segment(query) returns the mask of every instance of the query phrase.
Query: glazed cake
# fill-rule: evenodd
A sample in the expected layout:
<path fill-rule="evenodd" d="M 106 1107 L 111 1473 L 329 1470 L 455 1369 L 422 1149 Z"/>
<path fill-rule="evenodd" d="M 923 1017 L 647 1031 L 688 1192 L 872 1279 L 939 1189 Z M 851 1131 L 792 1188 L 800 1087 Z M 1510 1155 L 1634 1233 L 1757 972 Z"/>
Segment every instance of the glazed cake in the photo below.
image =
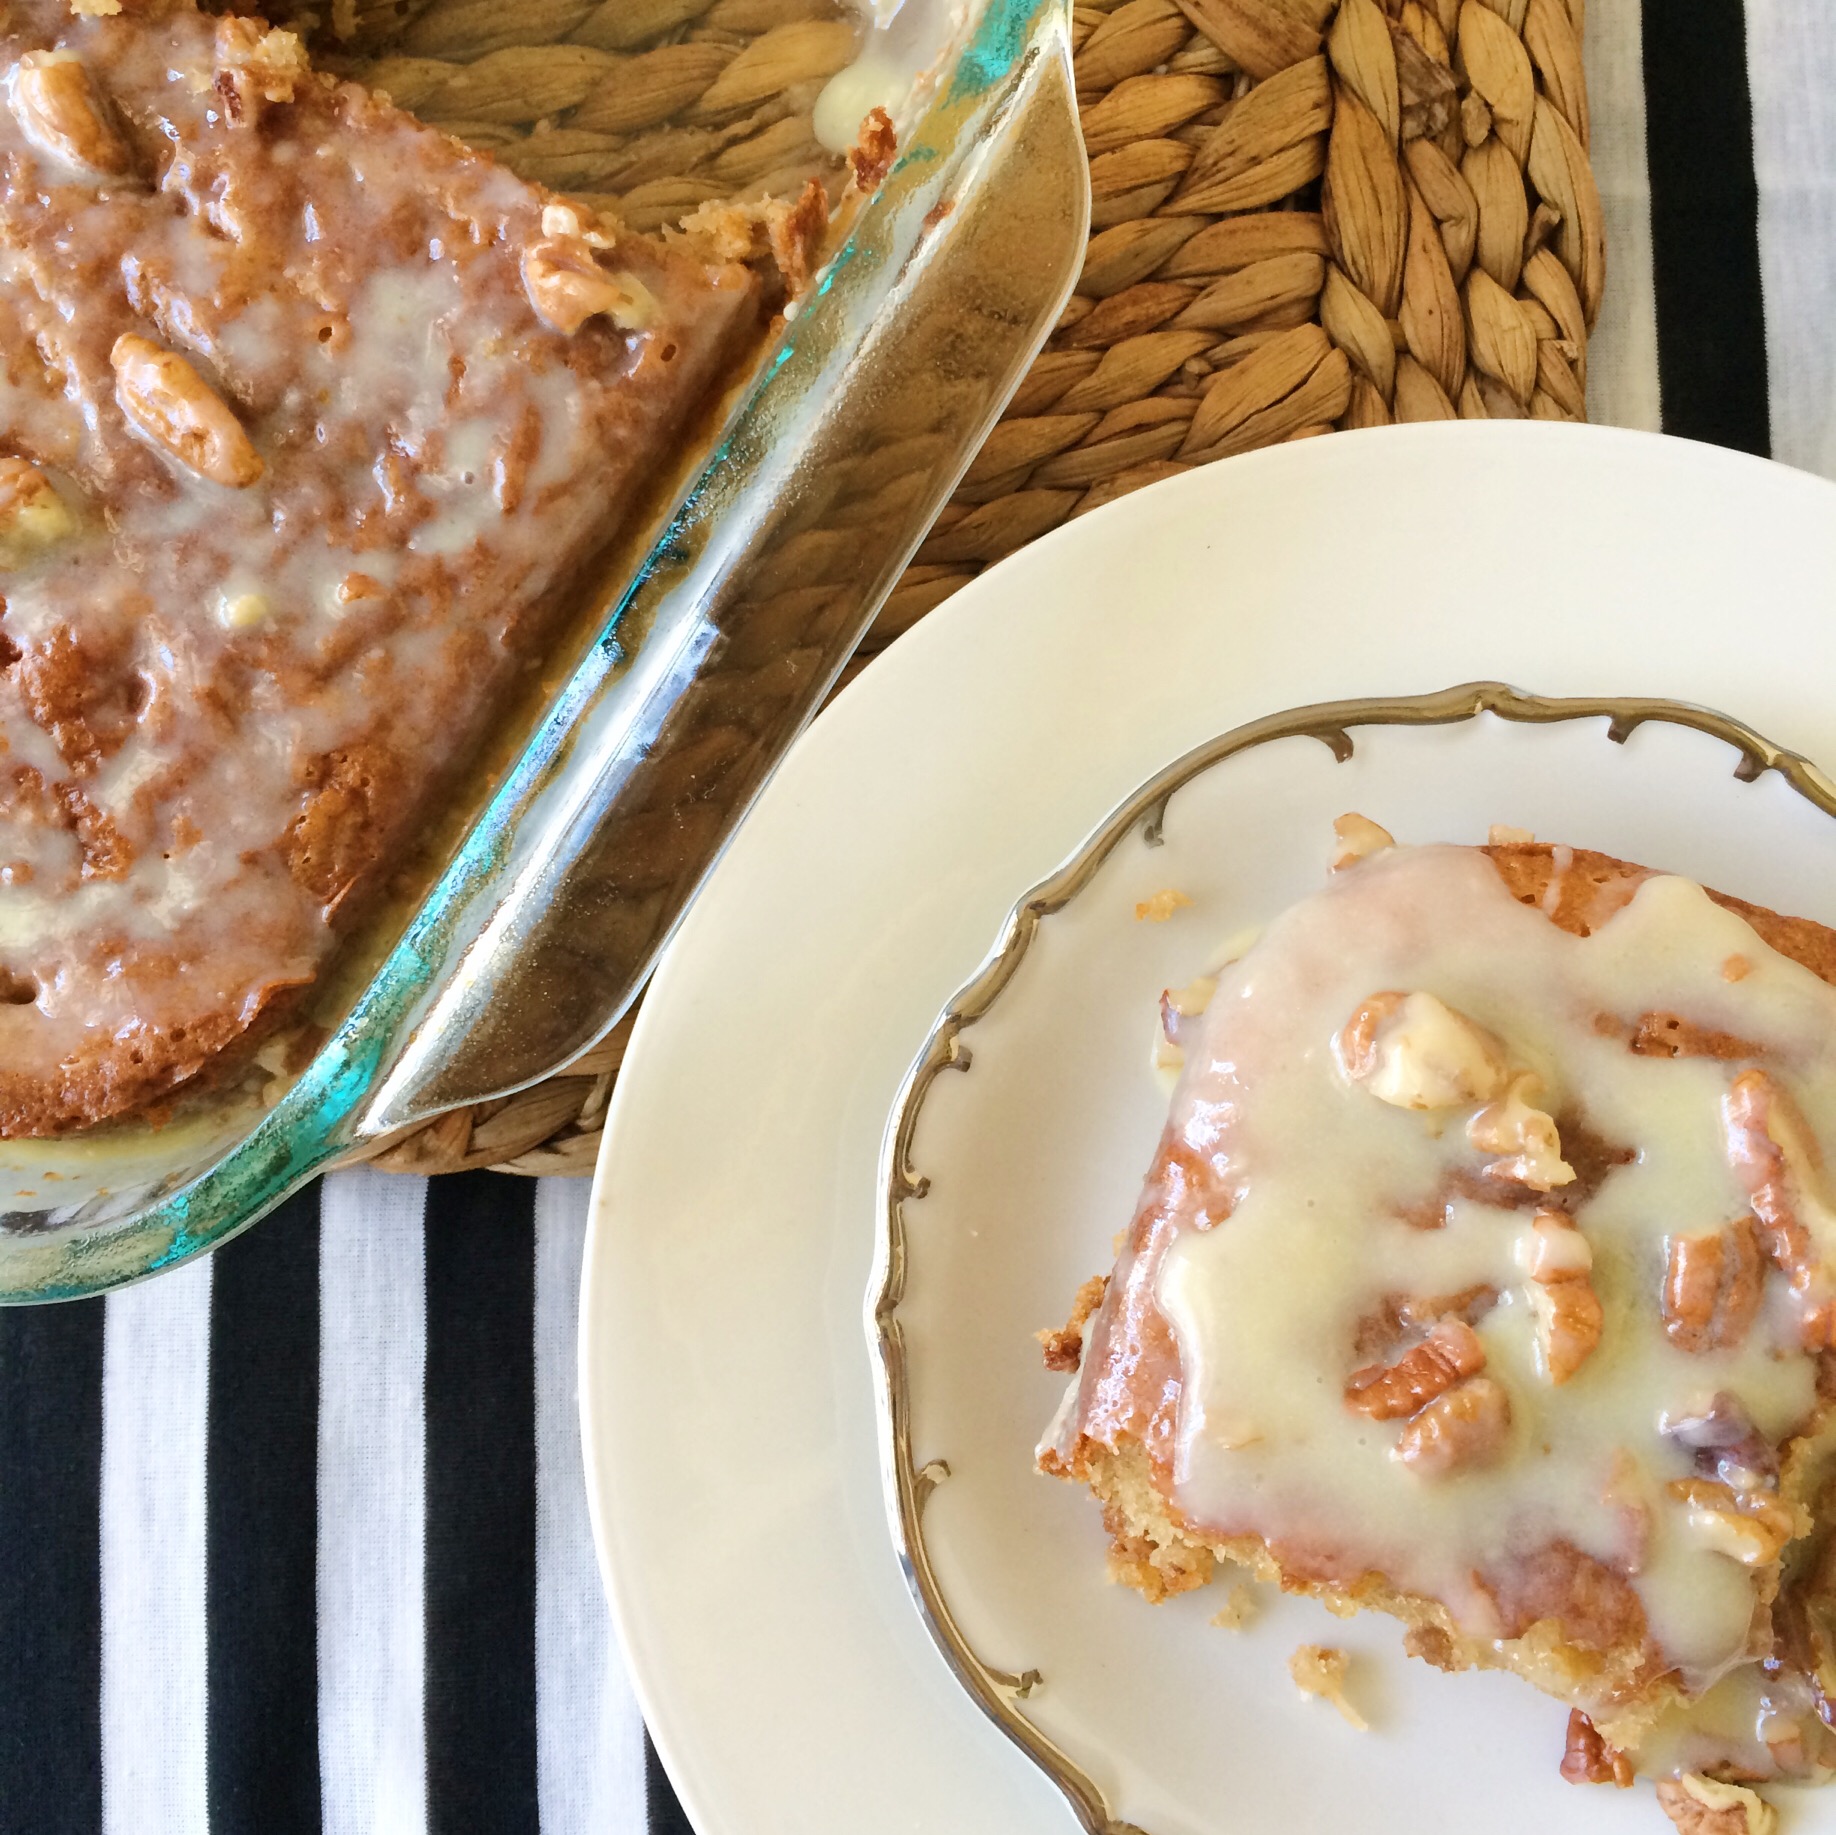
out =
<path fill-rule="evenodd" d="M 1048 1364 L 1077 1371 L 1038 1457 L 1044 1471 L 1089 1485 L 1103 1502 L 1113 1575 L 1156 1599 L 1206 1582 L 1220 1558 L 1342 1610 L 1373 1606 L 1405 1620 L 1408 1649 L 1442 1668 L 1510 1668 L 1572 1706 L 1565 1776 L 1623 1783 L 1647 1771 L 1683 1827 L 1761 1835 L 1771 1812 L 1744 1786 L 1771 1776 L 1824 1777 L 1836 1762 L 1819 1506 L 1836 1364 L 1836 1221 L 1818 1143 L 1836 1129 L 1836 933 L 1601 854 L 1498 837 L 1493 845 L 1398 847 L 1375 825 L 1348 817 L 1330 883 L 1275 919 L 1241 957 L 1165 1006 L 1184 1063 L 1156 1159 L 1110 1278 L 1087 1287 L 1067 1328 L 1045 1335 Z"/>
<path fill-rule="evenodd" d="M 314 73 L 291 35 L 163 0 L 12 0 L 0 13 L 0 1137 L 55 1134 L 154 1105 L 246 1044 L 321 973 L 334 944 L 543 644 L 572 586 L 667 463 L 684 429 L 761 323 L 758 284 L 744 267 L 625 232 L 529 185 L 359 88 Z"/>

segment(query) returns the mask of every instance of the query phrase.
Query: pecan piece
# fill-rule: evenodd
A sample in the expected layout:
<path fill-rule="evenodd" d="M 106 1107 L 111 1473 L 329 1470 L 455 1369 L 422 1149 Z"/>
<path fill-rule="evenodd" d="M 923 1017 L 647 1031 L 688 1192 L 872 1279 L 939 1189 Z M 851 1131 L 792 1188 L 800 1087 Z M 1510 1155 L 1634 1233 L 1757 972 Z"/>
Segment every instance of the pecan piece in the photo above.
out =
<path fill-rule="evenodd" d="M 653 295 L 633 277 L 621 276 L 600 266 L 585 238 L 550 236 L 529 246 L 522 256 L 521 271 L 525 291 L 534 310 L 552 329 L 571 337 L 592 317 L 604 315 L 620 330 L 641 331 L 654 322 L 657 309 Z"/>
<path fill-rule="evenodd" d="M 1742 1217 L 1718 1232 L 1669 1238 L 1661 1305 L 1663 1328 L 1670 1341 L 1687 1352 L 1698 1354 L 1741 1344 L 1757 1313 L 1762 1291 L 1763 1270 L 1760 1246 L 1752 1217 Z"/>
<path fill-rule="evenodd" d="M 1622 1789 L 1631 1787 L 1634 1776 L 1632 1765 L 1626 1754 L 1606 1743 L 1585 1712 L 1571 1708 L 1567 1727 L 1565 1749 L 1560 1768 L 1561 1777 L 1572 1784 L 1612 1783 Z"/>
<path fill-rule="evenodd" d="M 1389 1366 L 1373 1365 L 1352 1373 L 1343 1392 L 1347 1406 L 1378 1421 L 1413 1415 L 1429 1402 L 1485 1368 L 1485 1350 L 1470 1326 L 1458 1319 L 1448 1319 L 1435 1326 L 1426 1339 Z"/>
<path fill-rule="evenodd" d="M 1751 1068 L 1737 1076 L 1721 1102 L 1725 1137 L 1731 1167 L 1750 1199 L 1764 1253 L 1786 1276 L 1799 1305 L 1801 1342 L 1808 1351 L 1836 1348 L 1836 1286 L 1823 1259 L 1822 1245 L 1836 1236 L 1836 1220 L 1823 1193 L 1820 1158 L 1815 1141 L 1787 1092 L 1766 1072 Z"/>
<path fill-rule="evenodd" d="M 1575 1182 L 1576 1170 L 1563 1159 L 1559 1131 L 1553 1118 L 1532 1103 L 1541 1092 L 1541 1079 L 1528 1072 L 1513 1077 L 1502 1099 L 1489 1103 L 1470 1119 L 1466 1131 L 1469 1143 L 1480 1151 L 1501 1155 L 1483 1169 L 1488 1176 L 1519 1183 L 1541 1193 Z"/>
<path fill-rule="evenodd" d="M 75 517 L 43 473 L 24 459 L 0 455 L 0 568 L 18 567 L 74 531 Z"/>
<path fill-rule="evenodd" d="M 5 84 L 7 102 L 27 140 L 42 152 L 97 179 L 117 179 L 129 176 L 134 168 L 133 154 L 118 126 L 112 110 L 85 64 L 70 50 L 26 52 L 9 71 Z"/>
<path fill-rule="evenodd" d="M 1661 1413 L 1658 1431 L 1692 1452 L 1699 1471 L 1743 1491 L 1776 1489 L 1780 1468 L 1777 1450 L 1758 1431 L 1737 1396 L 1718 1391 L 1706 1406 L 1693 1413 Z"/>
<path fill-rule="evenodd" d="M 1390 1455 L 1424 1478 L 1443 1478 L 1462 1468 L 1488 1462 L 1502 1450 L 1512 1420 L 1507 1392 L 1490 1377 L 1476 1376 L 1436 1397 L 1405 1423 Z"/>
<path fill-rule="evenodd" d="M 1740 1490 L 1722 1481 L 1703 1477 L 1672 1480 L 1665 1489 L 1686 1506 L 1688 1524 L 1701 1540 L 1745 1566 L 1760 1566 L 1774 1561 L 1797 1531 L 1797 1517 L 1791 1508 L 1765 1492 Z"/>
<path fill-rule="evenodd" d="M 250 486 L 263 475 L 265 465 L 235 415 L 184 358 L 130 332 L 117 338 L 111 352 L 117 404 L 128 421 L 145 437 L 203 478 L 234 488 Z"/>
<path fill-rule="evenodd" d="M 1599 1343 L 1603 1321 L 1603 1310 L 1591 1282 L 1592 1253 L 1584 1236 L 1562 1212 L 1547 1209 L 1538 1211 L 1529 1232 L 1518 1242 L 1519 1257 L 1529 1277 L 1528 1295 L 1536 1321 L 1539 1356 L 1545 1374 L 1553 1385 L 1561 1386 L 1574 1375 Z"/>
<path fill-rule="evenodd" d="M 1414 1110 L 1437 1110 L 1493 1100 L 1506 1085 L 1505 1053 L 1500 1040 L 1429 993 L 1386 991 L 1368 996 L 1333 1040 L 1334 1053 L 1345 1076 L 1388 1104 Z"/>
<path fill-rule="evenodd" d="M 1681 1835 L 1774 1835 L 1778 1825 L 1776 1811 L 1752 1790 L 1744 1786 L 1717 1782 L 1693 1773 L 1685 1773 L 1673 1779 L 1660 1779 L 1655 1786 L 1658 1802 Z"/>

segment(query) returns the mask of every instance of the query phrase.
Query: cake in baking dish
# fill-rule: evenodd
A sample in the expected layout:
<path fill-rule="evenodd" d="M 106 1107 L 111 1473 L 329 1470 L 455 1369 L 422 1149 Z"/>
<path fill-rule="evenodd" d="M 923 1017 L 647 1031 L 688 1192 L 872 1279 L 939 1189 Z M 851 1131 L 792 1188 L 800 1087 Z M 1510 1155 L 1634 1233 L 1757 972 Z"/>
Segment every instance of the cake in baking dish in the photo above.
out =
<path fill-rule="evenodd" d="M 1681 1827 L 1762 1835 L 1771 1812 L 1749 1786 L 1770 1777 L 1823 1778 L 1836 1763 L 1821 1512 L 1836 1365 L 1836 1210 L 1819 1143 L 1836 1139 L 1836 932 L 1604 855 L 1497 836 L 1490 846 L 1396 846 L 1375 824 L 1347 817 L 1330 883 L 1279 916 L 1196 997 L 1167 1002 L 1184 1062 L 1160 1146 L 1108 1282 L 1087 1287 L 1067 1328 L 1045 1335 L 1048 1363 L 1077 1372 L 1038 1456 L 1044 1471 L 1089 1485 L 1103 1504 L 1112 1575 L 1156 1599 L 1203 1584 L 1223 1559 L 1343 1610 L 1372 1606 L 1404 1620 L 1409 1651 L 1445 1669 L 1506 1667 L 1572 1706 L 1565 1776 L 1623 1783 L 1646 1771 Z"/>
<path fill-rule="evenodd" d="M 762 323 L 758 286 L 747 268 L 626 232 L 521 180 L 358 87 L 314 73 L 290 34 L 164 0 L 12 0 L 0 12 L 0 1136 L 52 1135 L 157 1104 L 253 1036 L 321 973 L 334 940 L 426 814 L 431 791 L 470 748 L 551 629 L 560 606 Z"/>

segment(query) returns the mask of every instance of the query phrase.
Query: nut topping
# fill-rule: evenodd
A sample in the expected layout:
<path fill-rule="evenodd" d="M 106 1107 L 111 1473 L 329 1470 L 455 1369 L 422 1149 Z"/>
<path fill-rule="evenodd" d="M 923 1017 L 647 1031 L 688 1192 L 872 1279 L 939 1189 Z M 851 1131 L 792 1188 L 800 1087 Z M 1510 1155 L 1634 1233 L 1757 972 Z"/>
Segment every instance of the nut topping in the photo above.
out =
<path fill-rule="evenodd" d="M 1610 1782 L 1622 1789 L 1630 1787 L 1634 1780 L 1633 1766 L 1626 1754 L 1606 1743 L 1585 1712 L 1577 1708 L 1571 1710 L 1568 1722 L 1564 1755 L 1560 1767 L 1561 1776 L 1571 1784 Z"/>
<path fill-rule="evenodd" d="M 37 51 L 24 54 L 8 73 L 5 86 L 8 104 L 26 138 L 43 153 L 99 179 L 123 178 L 133 173 L 133 155 L 114 119 L 112 110 L 83 62 L 71 51 Z"/>
<path fill-rule="evenodd" d="M 527 248 L 520 267 L 525 290 L 536 313 L 553 329 L 570 337 L 594 316 L 606 316 L 621 331 L 641 331 L 654 321 L 657 303 L 647 289 L 632 277 L 618 275 L 600 266 L 586 238 L 551 236 Z"/>
<path fill-rule="evenodd" d="M 1368 996 L 1334 1040 L 1334 1052 L 1345 1075 L 1384 1102 L 1412 1110 L 1437 1110 L 1493 1100 L 1506 1085 L 1505 1052 L 1494 1036 L 1429 993 L 1387 991 Z"/>
<path fill-rule="evenodd" d="M 1603 1311 L 1591 1283 L 1592 1252 L 1584 1236 L 1562 1212 L 1539 1210 L 1529 1231 L 1517 1243 L 1518 1257 L 1529 1277 L 1528 1295 L 1536 1321 L 1540 1362 L 1550 1382 L 1559 1387 L 1575 1374 L 1600 1341 Z"/>
<path fill-rule="evenodd" d="M 1423 1478 L 1439 1479 L 1464 1468 L 1489 1462 L 1502 1450 L 1512 1420 L 1508 1393 L 1490 1377 L 1476 1376 L 1432 1400 L 1404 1425 L 1390 1455 Z"/>
<path fill-rule="evenodd" d="M 1737 1076 L 1721 1104 L 1728 1156 L 1735 1175 L 1750 1197 L 1764 1254 L 1784 1273 L 1799 1304 L 1801 1340 L 1806 1350 L 1836 1349 L 1836 1289 L 1824 1260 L 1823 1245 L 1836 1240 L 1836 1220 L 1823 1194 L 1820 1156 L 1813 1138 L 1787 1093 L 1765 1071 L 1750 1069 Z"/>
<path fill-rule="evenodd" d="M 22 458 L 0 456 L 0 568 L 18 567 L 75 531 L 75 516 L 42 472 Z"/>
<path fill-rule="evenodd" d="M 1795 1513 L 1777 1498 L 1764 1492 L 1740 1491 L 1723 1481 L 1705 1478 L 1687 1478 L 1670 1481 L 1666 1491 L 1687 1506 L 1687 1523 L 1703 1542 L 1742 1564 L 1753 1567 L 1774 1561 L 1798 1529 Z"/>
<path fill-rule="evenodd" d="M 1682 1835 L 1775 1835 L 1778 1815 L 1771 1805 L 1746 1786 L 1716 1782 L 1692 1772 L 1673 1779 L 1660 1779 L 1655 1786 L 1660 1806 Z"/>
<path fill-rule="evenodd" d="M 264 464 L 235 415 L 185 359 L 135 334 L 122 334 L 110 354 L 116 377 L 115 398 L 125 417 L 143 435 L 203 478 L 234 488 L 250 486 L 264 474 Z"/>
<path fill-rule="evenodd" d="M 1436 1325 L 1425 1340 L 1389 1366 L 1373 1365 L 1352 1374 L 1345 1389 L 1346 1406 L 1373 1419 L 1384 1420 L 1413 1415 L 1426 1404 L 1485 1367 L 1485 1349 L 1469 1325 L 1458 1319 L 1447 1319 Z"/>
<path fill-rule="evenodd" d="M 1355 812 L 1348 812 L 1335 819 L 1333 826 L 1336 843 L 1328 869 L 1337 872 L 1375 854 L 1394 847 L 1394 837 L 1377 823 Z"/>
<path fill-rule="evenodd" d="M 1513 1077 L 1502 1099 L 1488 1104 L 1469 1121 L 1466 1132 L 1469 1142 L 1480 1151 L 1504 1156 L 1485 1166 L 1489 1176 L 1519 1183 L 1541 1193 L 1574 1182 L 1574 1169 L 1561 1156 L 1561 1144 L 1556 1124 L 1548 1114 L 1532 1105 L 1532 1098 L 1541 1094 L 1541 1079 L 1528 1071 Z"/>
<path fill-rule="evenodd" d="M 1763 1275 L 1761 1251 L 1753 1220 L 1744 1216 L 1716 1233 L 1670 1237 L 1661 1304 L 1663 1325 L 1667 1337 L 1682 1350 L 1697 1354 L 1740 1345 L 1756 1315 L 1761 1296 Z"/>

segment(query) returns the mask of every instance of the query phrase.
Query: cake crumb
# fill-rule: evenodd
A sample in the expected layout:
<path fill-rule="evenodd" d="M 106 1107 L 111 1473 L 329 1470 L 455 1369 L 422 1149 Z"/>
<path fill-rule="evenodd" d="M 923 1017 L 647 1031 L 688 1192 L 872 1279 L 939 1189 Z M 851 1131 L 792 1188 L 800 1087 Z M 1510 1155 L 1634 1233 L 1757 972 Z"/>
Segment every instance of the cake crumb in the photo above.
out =
<path fill-rule="evenodd" d="M 1240 1631 L 1256 1616 L 1258 1608 L 1255 1594 L 1250 1584 L 1239 1579 L 1230 1586 L 1224 1597 L 1224 1605 L 1208 1620 L 1212 1626 L 1233 1631 Z"/>
<path fill-rule="evenodd" d="M 1348 1653 L 1339 1648 L 1307 1644 L 1299 1647 L 1290 1659 L 1289 1668 L 1292 1679 L 1304 1695 L 1322 1698 L 1330 1702 L 1353 1728 L 1366 1732 L 1369 1724 L 1350 1703 L 1343 1690 L 1350 1659 Z"/>
<path fill-rule="evenodd" d="M 1488 831 L 1488 845 L 1495 847 L 1532 845 L 1535 840 L 1534 833 L 1528 829 L 1508 824 L 1492 824 Z"/>
<path fill-rule="evenodd" d="M 1776 1809 L 1746 1786 L 1718 1782 L 1694 1773 L 1685 1773 L 1675 1778 L 1659 1780 L 1656 1786 L 1657 1801 L 1682 1835 L 1774 1835 L 1778 1825 Z"/>
<path fill-rule="evenodd" d="M 1097 1275 L 1085 1281 L 1075 1295 L 1071 1315 L 1064 1327 L 1043 1329 L 1035 1333 L 1036 1341 L 1042 1345 L 1044 1363 L 1048 1370 L 1063 1374 L 1075 1373 L 1080 1366 L 1084 1326 L 1103 1300 L 1108 1282 L 1108 1276 Z"/>
<path fill-rule="evenodd" d="M 1158 923 L 1166 922 L 1178 909 L 1191 907 L 1195 901 L 1178 889 L 1164 888 L 1135 906 L 1135 916 L 1137 920 Z"/>

